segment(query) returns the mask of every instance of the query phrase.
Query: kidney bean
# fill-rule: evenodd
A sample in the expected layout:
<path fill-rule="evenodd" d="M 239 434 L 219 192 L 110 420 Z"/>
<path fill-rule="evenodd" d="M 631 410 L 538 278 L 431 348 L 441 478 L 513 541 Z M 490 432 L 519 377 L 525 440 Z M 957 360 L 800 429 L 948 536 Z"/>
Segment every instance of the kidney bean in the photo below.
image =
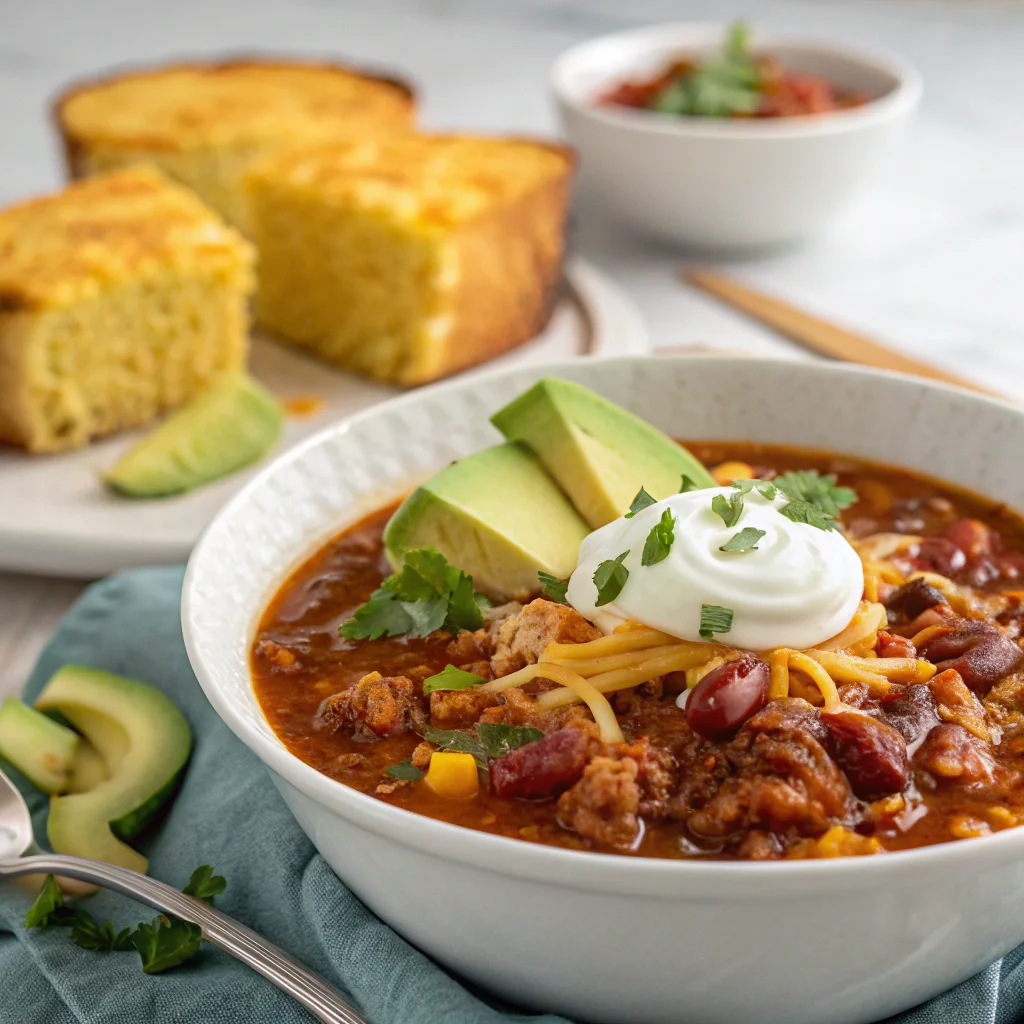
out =
<path fill-rule="evenodd" d="M 1016 668 L 1024 658 L 1020 647 L 990 623 L 967 619 L 960 619 L 953 622 L 949 631 L 937 634 L 922 644 L 920 655 L 938 666 L 940 671 L 955 669 L 969 688 L 983 696 L 1000 680 Z"/>
<path fill-rule="evenodd" d="M 960 519 L 949 526 L 945 532 L 945 538 L 961 550 L 969 562 L 989 557 L 998 552 L 1000 546 L 998 535 L 983 523 L 975 519 Z"/>
<path fill-rule="evenodd" d="M 918 567 L 923 570 L 933 571 L 947 577 L 951 577 L 964 568 L 967 563 L 967 559 L 963 550 L 950 540 L 946 538 L 931 537 L 923 540 L 919 546 L 917 554 L 913 560 Z"/>
<path fill-rule="evenodd" d="M 894 685 L 889 693 L 881 695 L 879 699 L 879 712 L 881 719 L 900 733 L 906 743 L 911 744 L 923 738 L 940 721 L 937 710 L 935 698 L 929 686 L 917 685 L 902 687 Z"/>
<path fill-rule="evenodd" d="M 929 772 L 937 781 L 954 780 L 964 783 L 979 783 L 990 782 L 994 776 L 995 766 L 990 747 L 958 724 L 943 721 L 930 731 L 914 757 L 915 766 Z"/>
<path fill-rule="evenodd" d="M 879 630 L 876 637 L 875 651 L 880 658 L 916 658 L 917 653 L 914 645 L 910 639 L 884 630 Z"/>
<path fill-rule="evenodd" d="M 935 587 L 918 577 L 900 587 L 888 600 L 886 604 L 888 610 L 907 619 L 914 619 L 931 607 L 948 604 L 946 597 Z"/>
<path fill-rule="evenodd" d="M 728 662 L 708 672 L 690 693 L 685 710 L 686 720 L 692 730 L 707 739 L 723 740 L 732 736 L 745 721 L 761 709 L 767 701 L 770 674 L 768 665 L 756 656 L 748 654 L 737 660 Z"/>
<path fill-rule="evenodd" d="M 845 774 L 855 795 L 864 800 L 871 801 L 902 791 L 909 781 L 910 775 L 906 744 L 899 731 L 888 725 L 857 711 L 842 711 L 821 716 L 829 734 L 828 749 L 833 758 Z"/>
<path fill-rule="evenodd" d="M 489 762 L 490 789 L 497 797 L 534 799 L 550 797 L 574 784 L 581 776 L 588 759 L 588 739 L 584 732 L 575 728 L 567 727 L 550 733 L 540 739 L 522 746 Z"/>

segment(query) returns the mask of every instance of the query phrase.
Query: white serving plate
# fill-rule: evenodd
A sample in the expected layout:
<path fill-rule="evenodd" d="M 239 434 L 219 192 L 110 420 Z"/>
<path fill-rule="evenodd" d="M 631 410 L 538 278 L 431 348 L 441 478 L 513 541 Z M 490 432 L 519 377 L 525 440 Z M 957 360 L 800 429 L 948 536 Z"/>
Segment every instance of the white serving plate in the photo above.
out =
<path fill-rule="evenodd" d="M 258 617 L 288 571 L 331 535 L 431 471 L 499 440 L 487 417 L 543 375 L 564 376 L 596 389 L 679 438 L 749 440 L 825 448 L 927 472 L 1024 510 L 1024 481 L 1017 456 L 1024 444 L 1024 412 L 1009 404 L 927 381 L 834 364 L 692 356 L 581 361 L 493 374 L 426 388 L 335 425 L 282 456 L 221 511 L 192 554 L 183 592 L 182 625 L 191 663 L 208 698 L 230 729 L 261 758 L 299 823 L 334 870 L 375 913 L 420 948 L 460 975 L 522 1005 L 608 1024 L 867 1024 L 916 1005 L 968 978 L 1024 940 L 1024 829 L 878 857 L 781 863 L 672 861 L 556 849 L 468 830 L 392 807 L 320 774 L 287 751 L 262 716 L 251 686 L 247 658 Z"/>
<path fill-rule="evenodd" d="M 99 474 L 141 435 L 135 432 L 100 442 L 79 451 L 55 456 L 32 456 L 0 447 L 0 569 L 78 578 L 95 577 L 135 565 L 184 561 L 199 535 L 216 511 L 254 475 L 256 467 L 182 496 L 153 500 L 130 500 L 111 495 L 101 486 Z M 546 330 L 525 345 L 494 360 L 486 368 L 521 366 L 586 355 L 624 355 L 648 351 L 648 338 L 639 312 L 621 289 L 587 262 L 576 258 L 567 265 L 567 290 Z M 277 451 L 281 452 L 336 420 L 401 393 L 398 389 L 338 371 L 301 353 L 258 336 L 253 341 L 252 372 L 283 399 L 315 395 L 324 402 L 316 416 L 289 419 Z M 480 367 L 461 376 L 480 373 Z"/>

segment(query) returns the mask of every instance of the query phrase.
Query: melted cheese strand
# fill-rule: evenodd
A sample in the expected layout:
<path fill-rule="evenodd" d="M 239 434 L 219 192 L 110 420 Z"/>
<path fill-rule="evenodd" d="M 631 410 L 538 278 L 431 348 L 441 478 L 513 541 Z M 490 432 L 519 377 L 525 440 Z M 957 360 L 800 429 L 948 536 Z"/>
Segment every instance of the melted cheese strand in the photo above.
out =
<path fill-rule="evenodd" d="M 537 674 L 556 682 L 572 691 L 587 704 L 599 728 L 602 741 L 606 743 L 624 743 L 624 738 L 614 712 L 606 697 L 590 682 L 564 666 L 547 663 L 541 663 L 533 667 L 538 670 Z"/>
<path fill-rule="evenodd" d="M 809 677 L 819 690 L 823 698 L 826 712 L 835 712 L 841 710 L 844 706 L 840 699 L 834 682 L 831 677 L 820 664 L 805 654 L 795 650 L 788 650 L 788 656 L 789 668 L 799 670 Z"/>
<path fill-rule="evenodd" d="M 616 632 L 583 644 L 550 643 L 542 654 L 543 659 L 551 660 L 591 658 L 664 645 L 674 644 L 680 642 L 678 638 L 654 629 L 631 629 L 621 632 Z"/>
<path fill-rule="evenodd" d="M 787 649 L 778 649 L 769 653 L 770 677 L 769 700 L 783 699 L 789 696 L 789 657 Z"/>
<path fill-rule="evenodd" d="M 873 635 L 884 626 L 886 619 L 886 609 L 880 604 L 872 602 L 862 601 L 850 624 L 838 634 L 829 640 L 817 646 L 816 650 L 834 651 L 849 648 Z"/>

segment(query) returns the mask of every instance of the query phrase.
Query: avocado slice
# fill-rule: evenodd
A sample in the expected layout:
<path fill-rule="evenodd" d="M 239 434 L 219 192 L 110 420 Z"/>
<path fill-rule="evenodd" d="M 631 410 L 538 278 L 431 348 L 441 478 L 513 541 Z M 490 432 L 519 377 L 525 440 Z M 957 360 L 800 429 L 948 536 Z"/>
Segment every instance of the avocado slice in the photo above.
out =
<path fill-rule="evenodd" d="M 49 794 L 64 792 L 68 785 L 73 762 L 81 740 L 76 733 L 29 706 L 16 699 L 9 699 L 0 704 L 0 754 L 42 791 Z"/>
<path fill-rule="evenodd" d="M 225 374 L 190 402 L 168 417 L 163 424 L 128 451 L 103 477 L 107 485 L 118 493 L 134 497 L 159 497 L 187 491 L 240 469 L 258 460 L 270 450 L 279 436 L 283 420 L 282 408 L 267 390 L 243 373 Z"/>
<path fill-rule="evenodd" d="M 145 872 L 148 861 L 124 842 L 138 834 L 173 793 L 190 754 L 192 737 L 186 720 L 165 694 L 143 683 L 91 668 L 67 665 L 53 676 L 35 704 L 42 711 L 56 710 L 66 717 L 96 750 L 111 774 L 88 792 L 52 797 L 47 829 L 50 842 L 56 852 L 87 857 Z"/>
<path fill-rule="evenodd" d="M 496 598 L 538 589 L 538 570 L 566 579 L 575 568 L 580 544 L 589 531 L 584 522 L 536 458 L 523 444 L 507 443 L 484 450 L 454 462 L 421 485 L 402 503 L 387 525 L 384 536 L 388 557 L 397 568 L 407 550 L 430 546 L 438 548 L 453 565 L 472 575 L 476 589 Z"/>
<path fill-rule="evenodd" d="M 109 771 L 106 763 L 96 748 L 86 740 L 81 739 L 70 766 L 65 793 L 79 793 L 86 792 L 95 788 L 109 777 Z"/>
<path fill-rule="evenodd" d="M 640 418 L 577 383 L 546 377 L 492 416 L 491 421 L 509 440 L 518 440 L 531 448 L 592 528 L 598 528 L 625 514 L 641 486 L 658 501 L 679 491 L 684 474 L 700 487 L 718 486 L 702 464 L 682 446 Z"/>

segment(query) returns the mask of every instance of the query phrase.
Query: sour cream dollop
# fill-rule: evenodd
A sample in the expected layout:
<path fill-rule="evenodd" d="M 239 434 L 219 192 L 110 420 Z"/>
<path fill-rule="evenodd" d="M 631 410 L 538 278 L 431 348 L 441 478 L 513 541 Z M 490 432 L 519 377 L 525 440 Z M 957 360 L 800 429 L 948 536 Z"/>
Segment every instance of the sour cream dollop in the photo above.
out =
<path fill-rule="evenodd" d="M 731 631 L 713 637 L 729 646 L 763 651 L 775 647 L 811 648 L 837 634 L 850 623 L 863 594 L 863 569 L 859 556 L 839 530 L 827 531 L 788 519 L 779 511 L 789 500 L 780 494 L 770 501 L 755 490 L 744 496 L 743 510 L 736 524 L 730 527 L 710 507 L 715 495 L 736 496 L 738 490 L 728 487 L 687 492 L 659 501 L 630 518 L 620 518 L 591 533 L 582 543 L 577 566 L 569 581 L 567 599 L 577 610 L 607 633 L 628 618 L 684 639 L 700 642 L 701 605 L 716 605 L 733 610 Z M 598 608 L 594 573 L 602 562 L 629 550 L 623 563 L 630 575 L 614 601 Z M 647 536 L 668 508 L 675 519 L 674 539 L 667 557 L 654 565 L 642 566 L 641 559 Z M 746 526 L 765 531 L 753 550 L 726 553 L 719 549 Z"/>

